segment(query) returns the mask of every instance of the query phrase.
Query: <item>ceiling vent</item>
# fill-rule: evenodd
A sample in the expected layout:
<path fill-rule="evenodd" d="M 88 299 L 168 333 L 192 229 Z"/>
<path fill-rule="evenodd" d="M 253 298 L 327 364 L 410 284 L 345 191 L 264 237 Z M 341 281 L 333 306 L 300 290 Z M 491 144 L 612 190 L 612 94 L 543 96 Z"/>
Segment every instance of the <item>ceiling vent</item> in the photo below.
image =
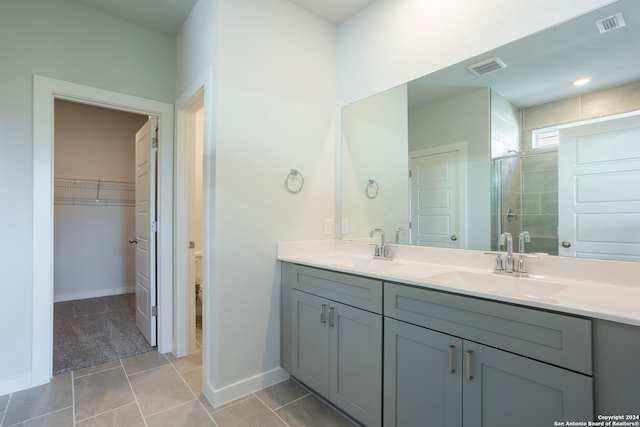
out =
<path fill-rule="evenodd" d="M 602 34 L 625 26 L 624 18 L 621 12 L 620 12 L 613 15 L 606 17 L 600 19 L 596 21 L 596 24 L 600 33 Z"/>
<path fill-rule="evenodd" d="M 490 59 L 468 66 L 467 69 L 476 75 L 481 76 L 507 67 L 503 61 L 496 57 Z"/>

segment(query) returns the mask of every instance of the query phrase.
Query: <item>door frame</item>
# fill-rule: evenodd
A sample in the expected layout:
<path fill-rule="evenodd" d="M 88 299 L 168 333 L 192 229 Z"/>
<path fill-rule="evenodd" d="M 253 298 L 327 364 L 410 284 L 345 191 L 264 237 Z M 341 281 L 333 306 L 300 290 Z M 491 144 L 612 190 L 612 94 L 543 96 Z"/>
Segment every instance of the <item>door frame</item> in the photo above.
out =
<path fill-rule="evenodd" d="M 194 185 L 192 164 L 194 155 L 193 148 L 194 139 L 193 132 L 195 113 L 199 105 L 203 105 L 203 162 L 202 227 L 202 280 L 205 285 L 202 298 L 203 334 L 202 350 L 204 355 L 210 354 L 210 332 L 213 325 L 210 310 L 214 284 L 213 277 L 214 242 L 213 229 L 215 211 L 213 190 L 215 186 L 215 147 L 213 113 L 213 70 L 209 68 L 194 80 L 175 102 L 176 139 L 175 150 L 175 218 L 174 239 L 176 243 L 174 250 L 174 283 L 176 283 L 174 329 L 175 333 L 174 354 L 179 358 L 196 351 L 195 300 L 195 278 L 194 269 L 190 267 L 193 256 L 193 249 L 189 249 L 188 243 L 191 239 L 193 213 Z M 203 375 L 206 379 L 209 368 L 208 358 L 203 357 Z"/>
<path fill-rule="evenodd" d="M 433 155 L 444 154 L 450 152 L 458 152 L 458 206 L 459 210 L 458 215 L 459 230 L 458 235 L 459 249 L 466 249 L 468 245 L 468 235 L 467 190 L 468 186 L 467 177 L 467 142 L 459 142 L 412 151 L 409 152 L 409 168 L 413 159 Z M 410 206 L 409 213 L 413 227 L 413 218 L 411 218 L 412 208 L 412 201 L 411 196 L 412 192 L 411 185 L 411 178 L 409 178 L 409 202 Z"/>
<path fill-rule="evenodd" d="M 53 188 L 54 144 L 54 99 L 62 99 L 112 109 L 157 116 L 159 124 L 158 185 L 157 287 L 158 293 L 158 351 L 165 353 L 171 351 L 173 338 L 173 249 L 173 174 L 174 108 L 171 104 L 37 75 L 34 75 L 33 148 L 33 289 L 32 312 L 32 357 L 31 386 L 47 383 L 52 378 L 53 336 Z"/>

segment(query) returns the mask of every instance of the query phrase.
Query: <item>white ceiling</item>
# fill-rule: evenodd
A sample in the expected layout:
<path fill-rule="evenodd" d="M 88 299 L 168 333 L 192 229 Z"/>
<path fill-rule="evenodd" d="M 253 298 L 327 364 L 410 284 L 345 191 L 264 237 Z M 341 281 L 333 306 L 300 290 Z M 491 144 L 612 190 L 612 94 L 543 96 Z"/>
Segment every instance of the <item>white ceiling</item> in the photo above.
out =
<path fill-rule="evenodd" d="M 537 105 L 629 82 L 640 80 L 640 0 L 619 0 L 614 3 L 582 16 L 438 71 L 409 83 L 409 106 L 413 108 L 482 87 L 491 87 L 519 107 Z M 495 56 L 507 63 L 507 68 L 482 76 L 474 76 L 466 67 Z M 600 34 L 595 23 L 597 19 L 612 15 L 621 11 L 624 15 L 626 26 L 608 33 Z M 585 76 L 593 77 L 590 84 L 577 88 L 571 84 L 576 78 Z"/>
<path fill-rule="evenodd" d="M 197 0 L 73 0 L 79 3 L 99 9 L 105 12 L 144 26 L 151 29 L 175 36 Z M 292 2 L 324 19 L 335 24 L 340 23 L 375 1 L 376 0 L 291 0 Z"/>
<path fill-rule="evenodd" d="M 376 0 L 290 0 L 305 9 L 324 19 L 337 25 L 355 14 Z"/>
<path fill-rule="evenodd" d="M 176 34 L 182 25 L 192 8 L 196 4 L 197 0 L 73 0 L 79 3 L 99 9 L 105 12 L 138 24 L 157 31 L 172 35 Z"/>

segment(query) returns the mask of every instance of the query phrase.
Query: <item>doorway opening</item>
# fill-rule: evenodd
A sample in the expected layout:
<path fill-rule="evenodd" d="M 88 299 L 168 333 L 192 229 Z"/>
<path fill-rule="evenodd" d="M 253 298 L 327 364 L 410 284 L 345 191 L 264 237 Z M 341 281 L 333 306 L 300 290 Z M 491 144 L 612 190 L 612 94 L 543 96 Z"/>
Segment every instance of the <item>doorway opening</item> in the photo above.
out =
<path fill-rule="evenodd" d="M 178 102 L 177 124 L 176 167 L 176 219 L 175 280 L 181 290 L 176 297 L 177 322 L 176 333 L 176 356 L 180 357 L 201 353 L 203 346 L 203 330 L 206 324 L 206 311 L 204 307 L 209 283 L 207 277 L 209 252 L 204 238 L 206 194 L 204 190 L 205 176 L 205 158 L 204 117 L 205 111 L 204 88 L 200 87 L 182 102 Z"/>
<path fill-rule="evenodd" d="M 203 165 L 203 145 L 204 129 L 203 125 L 204 113 L 204 106 L 203 99 L 199 99 L 191 110 L 189 125 L 193 129 L 189 132 L 192 136 L 188 142 L 192 146 L 191 155 L 189 161 L 193 165 L 192 206 L 191 222 L 190 229 L 194 245 L 193 263 L 195 270 L 191 281 L 194 285 L 195 307 L 193 311 L 194 315 L 190 317 L 190 322 L 195 322 L 190 329 L 195 331 L 195 337 L 191 337 L 189 345 L 192 351 L 198 352 L 202 351 L 203 323 L 203 297 L 206 285 L 203 280 L 203 262 L 204 256 L 203 249 Z"/>
<path fill-rule="evenodd" d="M 34 79 L 34 119 L 33 182 L 33 292 L 32 319 L 32 369 L 29 375 L 15 381 L 22 389 L 50 382 L 53 370 L 53 346 L 54 220 L 54 100 L 60 99 L 135 113 L 158 117 L 158 139 L 157 176 L 158 180 L 157 205 L 157 287 L 158 291 L 157 318 L 157 344 L 159 352 L 166 353 L 172 350 L 173 340 L 173 246 L 173 104 L 166 103 L 36 75 Z"/>
<path fill-rule="evenodd" d="M 60 99 L 54 100 L 54 296 L 53 375 L 148 351 L 153 347 L 136 327 L 136 295 L 135 248 L 130 242 L 135 236 L 136 187 L 135 152 L 136 133 L 149 120 L 148 116 Z"/>

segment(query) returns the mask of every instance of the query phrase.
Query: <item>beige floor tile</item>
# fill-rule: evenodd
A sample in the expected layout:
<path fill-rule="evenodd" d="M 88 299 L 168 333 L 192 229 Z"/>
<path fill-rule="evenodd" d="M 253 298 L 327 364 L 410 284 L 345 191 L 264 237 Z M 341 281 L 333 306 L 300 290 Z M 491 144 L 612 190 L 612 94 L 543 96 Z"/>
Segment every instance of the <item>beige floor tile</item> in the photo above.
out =
<path fill-rule="evenodd" d="M 168 364 L 162 367 L 132 375 L 129 378 L 134 392 L 144 416 L 147 417 L 162 411 L 182 404 L 195 399 L 194 395 L 184 382 L 182 378 L 178 375 L 173 367 Z"/>
<path fill-rule="evenodd" d="M 203 343 L 202 334 L 202 329 L 200 328 L 196 328 L 196 342 L 201 348 L 202 346 L 202 341 Z"/>
<path fill-rule="evenodd" d="M 199 402 L 195 400 L 147 418 L 147 423 L 148 427 L 173 427 L 177 426 L 186 427 L 199 427 L 216 426 L 205 409 L 203 409 Z"/>
<path fill-rule="evenodd" d="M 142 427 L 146 426 L 136 403 L 132 403 L 127 405 L 85 420 L 80 422 L 76 423 L 76 427 L 119 427 L 123 426 L 130 427 Z"/>
<path fill-rule="evenodd" d="M 199 368 L 183 373 L 181 375 L 191 389 L 195 395 L 199 395 L 202 390 L 202 368 Z"/>
<path fill-rule="evenodd" d="M 302 426 L 311 427 L 354 427 L 353 423 L 338 413 L 313 395 L 309 395 L 289 405 L 283 407 L 275 411 L 290 427 L 298 427 Z"/>
<path fill-rule="evenodd" d="M 15 426 L 26 427 L 73 427 L 73 409 L 71 407 L 55 412 L 33 419 L 24 422 Z"/>
<path fill-rule="evenodd" d="M 0 426 L 2 426 L 2 422 L 6 408 L 7 405 L 9 400 L 10 395 L 8 394 L 6 395 L 0 396 Z"/>
<path fill-rule="evenodd" d="M 0 396 L 0 414 L 2 414 L 4 412 L 9 401 L 10 394 L 5 394 L 7 395 Z"/>
<path fill-rule="evenodd" d="M 134 402 L 134 400 L 132 392 L 122 367 L 78 378 L 74 380 L 76 421 L 80 421 L 104 412 L 109 411 Z"/>
<path fill-rule="evenodd" d="M 259 391 L 255 393 L 257 397 L 263 401 L 270 409 L 276 409 L 295 400 L 307 395 L 310 393 L 291 380 L 287 380 L 285 381 Z"/>
<path fill-rule="evenodd" d="M 181 358 L 170 358 L 171 362 L 180 373 L 186 372 L 198 368 L 202 368 L 202 353 L 203 352 L 199 351 L 188 356 Z"/>
<path fill-rule="evenodd" d="M 206 410 L 210 413 L 214 412 L 215 408 L 211 405 L 206 397 L 201 393 L 197 396 L 197 397 L 200 402 Z"/>
<path fill-rule="evenodd" d="M 14 393 L 9 400 L 5 413 L 4 426 L 8 426 L 72 406 L 72 382 L 71 373 L 66 373 L 53 377 L 50 383 L 36 387 Z"/>
<path fill-rule="evenodd" d="M 74 379 L 80 377 L 97 373 L 116 368 L 121 367 L 121 363 L 119 359 L 114 361 L 81 369 L 75 370 L 72 373 Z"/>
<path fill-rule="evenodd" d="M 212 414 L 213 418 L 219 427 L 236 427 L 240 426 L 253 427 L 278 427 L 287 426 L 255 396 L 235 404 L 227 407 Z"/>
<path fill-rule="evenodd" d="M 166 356 L 156 351 L 151 351 L 138 355 L 122 359 L 122 363 L 127 374 L 129 375 L 146 370 L 156 368 L 168 364 L 169 362 Z"/>
<path fill-rule="evenodd" d="M 233 400 L 224 404 L 218 406 L 214 408 L 209 412 L 217 412 L 224 409 L 244 401 L 250 399 L 254 398 L 254 394 L 249 394 L 242 397 Z"/>

